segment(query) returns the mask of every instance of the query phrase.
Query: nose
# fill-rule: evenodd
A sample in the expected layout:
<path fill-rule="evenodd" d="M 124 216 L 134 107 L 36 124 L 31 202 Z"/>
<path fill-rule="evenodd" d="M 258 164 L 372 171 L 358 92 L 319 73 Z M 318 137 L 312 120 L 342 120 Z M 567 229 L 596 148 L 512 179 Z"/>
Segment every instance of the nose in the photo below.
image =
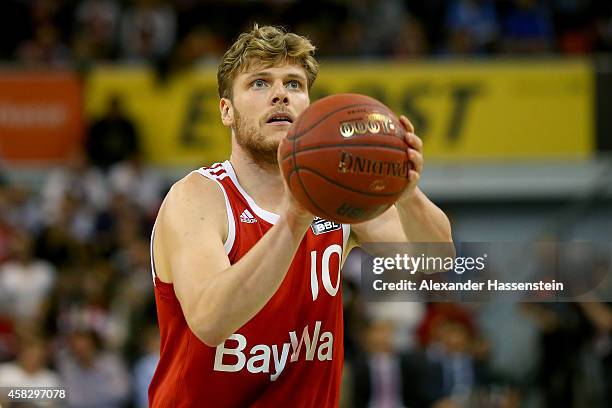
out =
<path fill-rule="evenodd" d="M 281 83 L 276 85 L 273 89 L 272 96 L 272 104 L 275 105 L 279 104 L 288 105 L 289 101 L 287 90 L 284 85 Z"/>

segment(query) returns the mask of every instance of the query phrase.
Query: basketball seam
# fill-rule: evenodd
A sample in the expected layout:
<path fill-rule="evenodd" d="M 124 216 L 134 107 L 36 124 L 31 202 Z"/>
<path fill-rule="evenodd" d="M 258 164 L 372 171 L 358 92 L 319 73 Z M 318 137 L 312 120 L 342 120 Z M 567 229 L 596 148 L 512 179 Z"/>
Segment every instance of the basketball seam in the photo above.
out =
<path fill-rule="evenodd" d="M 329 213 L 322 208 L 311 198 L 309 194 L 305 188 L 301 179 L 299 173 L 295 167 L 289 174 L 288 177 L 289 182 L 290 180 L 291 175 L 295 172 L 299 182 L 302 188 L 302 190 L 310 202 L 324 214 L 328 217 L 333 218 L 334 216 L 329 214 Z"/>
<path fill-rule="evenodd" d="M 379 194 L 367 192 L 360 190 L 355 189 L 341 184 L 308 167 L 294 167 L 294 169 L 290 172 L 289 176 L 295 171 L 300 178 L 298 170 L 303 170 L 311 172 L 332 184 L 352 192 L 364 195 L 375 197 L 387 197 L 399 194 L 403 191 L 398 191 L 394 193 L 381 193 Z M 302 187 L 305 192 L 306 191 L 302 183 Z"/>
<path fill-rule="evenodd" d="M 388 145 L 380 144 L 335 144 L 331 145 L 315 146 L 305 148 L 295 152 L 294 148 L 293 152 L 281 158 L 281 162 L 284 161 L 291 156 L 295 156 L 295 153 L 300 153 L 315 150 L 321 150 L 330 148 L 347 147 L 345 148 L 359 147 L 357 148 L 366 147 L 374 147 L 392 150 L 397 151 L 404 151 L 407 149 L 393 147 Z"/>
<path fill-rule="evenodd" d="M 288 184 L 289 182 L 290 184 L 292 172 L 296 172 L 297 178 L 303 192 L 310 202 L 324 214 L 329 215 L 327 211 L 325 211 L 320 207 L 317 204 L 312 198 L 306 189 L 298 171 L 297 171 L 297 162 L 295 156 L 295 146 L 297 138 L 293 139 L 293 147 L 292 151 L 293 157 L 293 168 L 287 177 Z"/>
<path fill-rule="evenodd" d="M 361 104 L 346 105 L 339 108 L 333 111 L 328 113 L 322 117 L 316 122 L 312 124 L 309 128 L 305 129 L 294 135 L 289 139 L 296 140 L 313 129 L 330 116 L 344 109 L 348 108 L 352 108 L 362 106 L 370 106 L 383 107 L 379 104 L 371 103 L 359 103 Z M 301 117 L 300 120 L 301 122 Z"/>

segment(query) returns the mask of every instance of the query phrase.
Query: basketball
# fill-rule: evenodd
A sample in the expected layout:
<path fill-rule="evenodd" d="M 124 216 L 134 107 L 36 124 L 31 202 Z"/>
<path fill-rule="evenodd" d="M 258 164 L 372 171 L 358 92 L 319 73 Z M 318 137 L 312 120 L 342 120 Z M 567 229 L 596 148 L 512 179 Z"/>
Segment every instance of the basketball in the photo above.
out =
<path fill-rule="evenodd" d="M 292 125 L 279 147 L 279 163 L 284 177 L 295 199 L 316 216 L 340 223 L 357 223 L 366 221 L 383 213 L 398 199 L 408 184 L 408 178 L 411 165 L 406 152 L 408 146 L 405 140 L 405 130 L 393 112 L 381 102 L 368 96 L 356 94 L 337 94 L 323 98 L 309 106 Z"/>

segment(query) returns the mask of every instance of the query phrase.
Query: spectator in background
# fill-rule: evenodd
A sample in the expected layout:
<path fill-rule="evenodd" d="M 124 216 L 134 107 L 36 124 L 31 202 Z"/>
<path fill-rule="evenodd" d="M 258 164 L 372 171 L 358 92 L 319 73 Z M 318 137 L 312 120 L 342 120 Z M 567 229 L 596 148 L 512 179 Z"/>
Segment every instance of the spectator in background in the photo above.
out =
<path fill-rule="evenodd" d="M 438 363 L 442 369 L 444 382 L 444 390 L 455 399 L 463 403 L 468 400 L 470 394 L 476 385 L 476 376 L 474 362 L 470 353 L 472 337 L 469 327 L 459 320 L 455 320 L 443 318 L 436 322 L 432 328 L 434 332 L 432 336 L 432 340 L 427 349 L 428 356 L 433 361 Z"/>
<path fill-rule="evenodd" d="M 62 384 L 59 376 L 47 367 L 48 354 L 47 345 L 44 341 L 40 339 L 33 338 L 24 340 L 19 343 L 19 350 L 15 361 L 2 364 L 0 364 L 0 387 L 20 388 L 27 387 L 60 387 Z M 40 403 L 34 403 L 33 407 L 56 407 L 54 403 L 42 402 Z M 6 395 L 5 393 L 0 393 L 0 403 L 7 402 L 2 400 Z"/>
<path fill-rule="evenodd" d="M 494 50 L 500 30 L 497 18 L 496 6 L 494 0 L 454 0 L 450 2 L 446 18 L 446 24 L 448 28 L 448 38 L 447 43 L 448 51 L 452 54 L 476 54 L 487 53 Z"/>
<path fill-rule="evenodd" d="M 85 144 L 87 155 L 93 165 L 103 170 L 107 170 L 112 165 L 140 154 L 140 143 L 137 130 L 132 121 L 125 112 L 120 95 L 111 95 L 108 100 L 108 107 L 103 117 L 94 121 L 89 128 Z"/>
<path fill-rule="evenodd" d="M 12 260 L 0 266 L 0 291 L 3 295 L 0 303 L 4 310 L 10 310 L 14 321 L 38 321 L 41 317 L 41 306 L 46 299 L 53 287 L 55 280 L 55 269 L 50 263 L 33 257 L 33 244 L 30 236 L 22 232 L 12 239 Z"/>
<path fill-rule="evenodd" d="M 0 308 L 0 361 L 7 361 L 13 357 L 15 353 L 16 345 L 15 330 L 15 326 L 14 321 L 9 317 L 4 315 Z M 2 296 L 1 292 L 0 296 Z"/>
<path fill-rule="evenodd" d="M 77 58 L 81 60 L 108 60 L 117 56 L 117 42 L 118 38 L 120 13 L 121 11 L 120 6 L 116 0 L 85 0 L 78 5 L 75 17 L 76 32 L 77 34 L 74 38 L 74 47 Z"/>
<path fill-rule="evenodd" d="M 29 15 L 30 19 L 28 27 L 27 39 L 21 41 L 17 47 L 16 54 L 18 61 L 26 66 L 43 67 L 57 67 L 64 68 L 69 65 L 71 58 L 71 51 L 65 43 L 65 33 L 61 31 L 63 25 L 67 22 L 65 20 L 68 3 L 67 1 L 40 0 L 32 0 L 29 5 Z M 15 24 L 15 21 L 10 21 L 11 25 Z"/>
<path fill-rule="evenodd" d="M 406 11 L 403 2 L 399 0 L 384 0 L 380 1 L 366 0 L 350 1 L 349 18 L 341 32 L 341 38 L 344 37 L 349 48 L 342 51 L 361 56 L 377 56 L 390 55 L 392 51 L 392 46 L 399 35 L 406 15 Z M 343 30 L 348 29 L 346 37 Z"/>
<path fill-rule="evenodd" d="M 353 390 L 352 407 L 400 407 L 404 405 L 402 391 L 406 380 L 401 369 L 399 352 L 394 348 L 393 340 L 395 328 L 390 321 L 375 321 L 369 324 L 365 331 L 363 340 L 365 353 L 357 356 L 352 364 Z"/>
<path fill-rule="evenodd" d="M 128 333 L 140 333 L 143 327 L 150 325 L 157 327 L 155 320 L 156 312 L 154 300 L 150 295 L 153 285 L 150 263 L 149 240 L 133 237 L 128 240 L 124 241 L 116 252 L 114 260 L 118 275 L 116 281 L 120 282 L 117 286 L 113 310 Z M 142 354 L 143 348 L 141 336 L 127 338 L 123 348 L 127 355 L 134 356 Z"/>
<path fill-rule="evenodd" d="M 0 190 L 4 188 L 8 185 L 8 181 L 6 175 L 5 175 L 3 170 L 1 166 L 0 169 Z"/>
<path fill-rule="evenodd" d="M 91 207 L 80 201 L 78 196 L 70 193 L 64 196 L 59 204 L 58 209 L 54 211 L 48 219 L 48 223 L 47 227 L 43 232 L 43 237 L 49 229 L 63 230 L 66 233 L 68 238 L 83 244 L 90 242 L 93 237 L 95 222 L 96 209 Z"/>
<path fill-rule="evenodd" d="M 403 301 L 404 299 L 398 296 L 394 301 L 393 297 L 388 298 L 383 301 L 379 301 L 368 304 L 368 313 L 376 320 L 392 322 L 394 327 L 392 340 L 395 348 L 401 352 L 406 352 L 416 347 L 417 343 L 414 333 L 417 327 L 423 318 L 426 309 L 422 303 L 413 302 L 407 303 Z"/>
<path fill-rule="evenodd" d="M 148 408 L 148 391 L 149 385 L 152 379 L 159 360 L 159 355 L 160 343 L 159 330 L 155 324 L 146 328 L 141 338 L 143 355 L 137 360 L 134 366 L 133 374 L 136 408 Z"/>
<path fill-rule="evenodd" d="M 91 210 L 81 206 L 79 201 L 73 195 L 66 195 L 63 199 L 56 214 L 48 220 L 48 223 L 38 236 L 36 242 L 36 252 L 38 256 L 51 262 L 59 269 L 81 262 L 86 256 L 86 244 L 91 242 L 94 223 L 91 217 Z"/>
<path fill-rule="evenodd" d="M 151 272 L 149 241 L 138 237 L 132 237 L 127 239 L 116 252 L 115 262 L 117 270 L 121 276 L 121 284 L 126 296 L 126 301 L 130 303 L 130 309 L 136 312 L 144 307 L 144 304 L 151 300 L 150 293 L 153 284 Z"/>
<path fill-rule="evenodd" d="M 39 232 L 43 225 L 44 214 L 42 214 L 40 202 L 39 198 L 27 186 L 15 185 L 8 185 L 3 190 L 0 186 L 0 200 L 0 213 L 2 213 L 2 217 L 12 228 L 24 230 L 30 233 L 35 233 Z"/>
<path fill-rule="evenodd" d="M 223 54 L 225 47 L 224 38 L 203 25 L 199 25 L 187 33 L 177 46 L 177 49 L 172 59 L 173 68 L 177 70 L 184 68 L 189 68 L 195 65 L 215 64 Z"/>
<path fill-rule="evenodd" d="M 170 53 L 174 44 L 176 32 L 176 17 L 174 7 L 159 0 L 131 0 L 132 5 L 125 10 L 122 19 L 120 41 L 124 57 L 132 61 L 145 61 L 154 62 L 166 58 Z"/>
<path fill-rule="evenodd" d="M 540 328 L 540 341 L 542 353 L 541 357 L 540 372 L 546 406 L 571 406 L 576 394 L 577 379 L 579 375 L 579 361 L 580 353 L 586 341 L 591 335 L 590 327 L 579 307 L 572 303 L 526 303 L 523 308 Z"/>
<path fill-rule="evenodd" d="M 356 355 L 350 364 L 349 373 L 351 377 L 352 390 L 350 407 L 361 408 L 392 408 L 411 407 L 458 408 L 459 406 L 446 397 L 450 394 L 445 387 L 442 368 L 435 362 L 429 360 L 425 354 L 415 351 L 408 353 L 400 353 L 394 344 L 395 332 L 396 328 L 392 322 L 384 320 L 374 320 L 368 324 L 363 334 L 363 352 Z"/>
<path fill-rule="evenodd" d="M 69 390 L 67 402 L 67 408 L 107 408 L 122 407 L 129 397 L 130 387 L 129 375 L 121 360 L 117 354 L 103 351 L 99 339 L 93 331 L 84 330 L 72 333 L 68 339 L 68 349 L 58 357 L 57 364 L 64 386 Z"/>
<path fill-rule="evenodd" d="M 14 232 L 14 228 L 10 222 L 8 215 L 12 211 L 11 187 L 7 184 L 3 184 L 5 180 L 2 180 L 2 184 L 0 184 L 0 263 L 8 259 L 10 251 L 10 242 Z"/>
<path fill-rule="evenodd" d="M 33 37 L 23 42 L 19 47 L 17 51 L 17 55 L 19 62 L 29 67 L 36 67 L 47 66 L 57 68 L 68 68 L 71 57 L 70 49 L 66 45 L 61 42 L 59 30 L 54 25 L 48 24 L 35 27 L 35 32 Z"/>
<path fill-rule="evenodd" d="M 595 45 L 598 50 L 606 52 L 612 51 L 612 3 L 608 2 L 598 2 L 597 7 L 594 12 L 595 18 Z"/>
<path fill-rule="evenodd" d="M 441 24 L 442 18 L 446 15 L 448 6 L 448 0 L 430 0 L 426 1 L 405 1 L 406 5 L 410 14 L 422 24 L 426 39 L 427 44 L 429 44 L 428 50 L 433 53 L 438 53 L 442 45 L 444 44 L 445 30 L 444 24 Z"/>
<path fill-rule="evenodd" d="M 114 284 L 119 280 L 116 272 L 110 263 L 103 259 L 95 259 L 65 274 L 70 276 L 61 277 L 68 279 L 69 287 L 63 287 L 63 296 L 57 298 L 53 317 L 57 319 L 57 331 L 62 335 L 86 328 L 94 334 L 105 347 L 114 350 L 119 350 L 125 343 L 127 325 L 116 305 L 118 300 L 114 290 Z"/>
<path fill-rule="evenodd" d="M 566 54 L 585 54 L 591 52 L 594 46 L 595 34 L 593 25 L 594 17 L 592 0 L 553 0 L 549 2 L 552 11 L 554 24 L 560 51 Z"/>
<path fill-rule="evenodd" d="M 450 398 L 463 406 L 471 406 L 469 402 L 475 395 L 485 390 L 490 384 L 490 376 L 487 359 L 487 344 L 478 340 L 476 326 L 469 310 L 459 304 L 433 303 L 428 305 L 426 314 L 418 330 L 419 337 L 429 365 L 436 367 L 441 376 L 441 382 L 437 383 L 440 388 L 437 392 Z"/>
<path fill-rule="evenodd" d="M 23 387 L 59 387 L 61 383 L 59 376 L 47 367 L 48 361 L 48 347 L 45 341 L 39 338 L 27 338 L 19 342 L 17 356 L 15 361 L 0 365 L 0 387 L 18 386 Z"/>
<path fill-rule="evenodd" d="M 140 211 L 154 218 L 161 203 L 162 195 L 162 181 L 156 174 L 149 169 L 145 168 L 139 155 L 135 154 L 126 160 L 117 163 L 110 168 L 109 175 L 109 184 L 113 194 L 120 194 L 126 197 L 128 201 L 137 206 Z"/>
<path fill-rule="evenodd" d="M 549 11 L 540 4 L 539 0 L 514 0 L 512 9 L 508 12 L 503 23 L 504 42 L 503 47 L 506 52 L 515 53 L 539 53 L 551 51 L 554 44 L 554 31 Z"/>
<path fill-rule="evenodd" d="M 75 151 L 69 159 L 64 167 L 53 171 L 45 181 L 41 192 L 43 204 L 43 210 L 48 220 L 53 220 L 61 216 L 62 207 L 65 203 L 66 197 L 70 196 L 77 201 L 79 207 L 84 210 L 95 211 L 105 208 L 108 200 L 107 193 L 107 188 L 103 176 L 98 169 L 90 166 L 87 159 L 83 153 L 79 151 Z"/>
<path fill-rule="evenodd" d="M 396 58 L 410 58 L 421 57 L 428 51 L 429 43 L 428 45 L 426 34 L 422 25 L 417 19 L 412 16 L 408 15 L 404 19 L 399 28 L 398 34 L 392 42 L 391 55 Z"/>
<path fill-rule="evenodd" d="M 10 245 L 10 241 L 13 233 L 13 229 L 0 215 L 0 263 L 8 259 L 10 250 L 9 251 Z"/>
<path fill-rule="evenodd" d="M 479 313 L 479 325 L 491 346 L 489 361 L 491 370 L 497 379 L 508 384 L 512 384 L 520 389 L 523 396 L 527 399 L 536 398 L 534 384 L 536 380 L 541 357 L 538 328 L 523 310 L 522 304 L 513 302 L 492 302 L 481 305 Z"/>
<path fill-rule="evenodd" d="M 603 398 L 605 406 L 612 406 L 612 302 L 603 302 L 594 300 L 590 302 L 579 302 L 579 306 L 595 329 L 593 343 L 593 348 L 595 352 L 601 360 L 602 375 L 601 381 L 603 381 Z M 609 285 L 608 288 L 612 289 Z"/>
<path fill-rule="evenodd" d="M 130 242 L 143 238 L 150 239 L 150 226 L 147 220 L 145 214 L 141 213 L 138 207 L 131 202 L 124 194 L 115 194 L 111 196 L 111 201 L 108 209 L 98 214 L 96 222 L 96 252 L 102 256 L 106 257 L 120 254 L 121 249 L 127 248 Z"/>

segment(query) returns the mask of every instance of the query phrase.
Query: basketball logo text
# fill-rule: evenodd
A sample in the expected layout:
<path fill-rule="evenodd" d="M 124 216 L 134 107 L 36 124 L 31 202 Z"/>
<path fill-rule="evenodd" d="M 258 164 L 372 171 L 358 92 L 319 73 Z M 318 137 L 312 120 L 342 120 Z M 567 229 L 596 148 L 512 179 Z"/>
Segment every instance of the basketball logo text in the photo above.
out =
<path fill-rule="evenodd" d="M 386 115 L 378 113 L 372 113 L 361 119 L 353 120 L 340 123 L 340 133 L 344 138 L 348 138 L 354 135 L 359 135 L 368 133 L 373 134 L 379 134 L 377 133 L 400 136 L 397 126 L 395 125 L 390 117 Z"/>
<path fill-rule="evenodd" d="M 354 207 L 347 203 L 342 203 L 341 205 L 336 211 L 337 214 L 343 216 L 354 219 L 359 219 L 363 217 L 364 215 L 364 211 L 362 208 Z"/>
<path fill-rule="evenodd" d="M 379 160 L 374 160 L 353 154 L 342 150 L 338 167 L 338 171 L 341 173 L 346 173 L 376 175 L 392 177 L 406 178 L 408 174 L 410 164 L 408 160 L 391 162 Z"/>
<path fill-rule="evenodd" d="M 369 190 L 376 192 L 380 192 L 385 190 L 389 184 L 387 180 L 385 179 L 377 179 L 372 182 L 369 186 Z"/>

